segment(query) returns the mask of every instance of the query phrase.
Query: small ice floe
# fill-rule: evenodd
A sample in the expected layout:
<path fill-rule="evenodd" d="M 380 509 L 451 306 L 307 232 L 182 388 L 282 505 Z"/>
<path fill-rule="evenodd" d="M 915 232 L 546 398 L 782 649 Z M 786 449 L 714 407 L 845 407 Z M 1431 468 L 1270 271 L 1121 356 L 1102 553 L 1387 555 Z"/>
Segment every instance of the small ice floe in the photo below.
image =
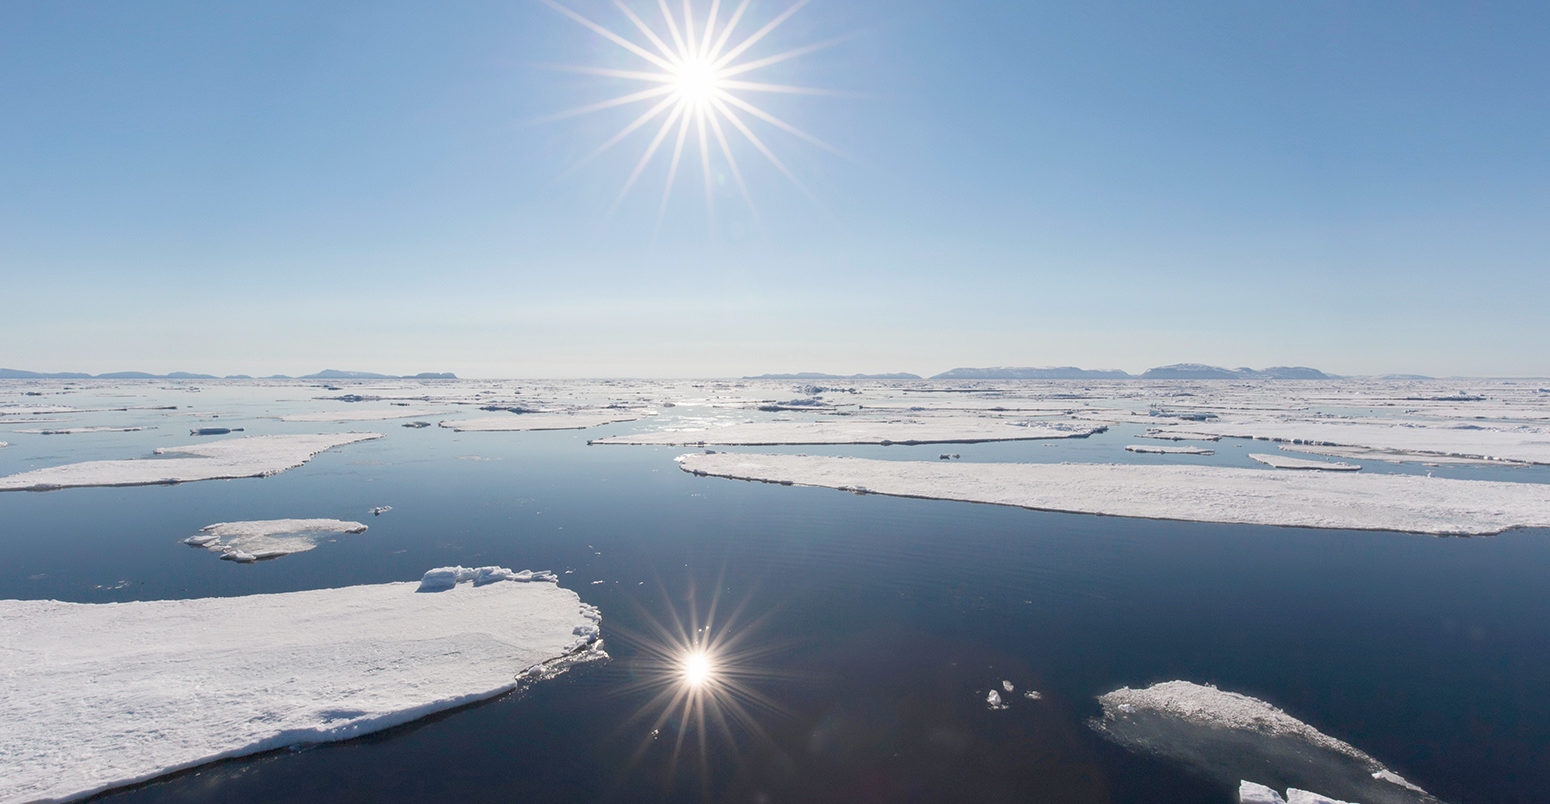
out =
<path fill-rule="evenodd" d="M 1169 681 L 1141 689 L 1120 688 L 1097 698 L 1103 713 L 1089 725 L 1110 740 L 1129 749 L 1178 761 L 1226 784 L 1239 783 L 1239 790 L 1261 798 L 1241 798 L 1245 801 L 1308 804 L 1347 801 L 1376 802 L 1413 802 L 1436 804 L 1436 799 L 1387 769 L 1372 756 L 1301 721 L 1263 700 L 1186 681 Z M 1341 798 L 1328 798 L 1301 790 L 1288 790 L 1284 799 L 1268 787 L 1243 780 L 1269 772 L 1280 782 L 1314 787 Z"/>
<path fill-rule="evenodd" d="M 379 506 L 371 508 L 371 512 L 373 516 L 379 516 L 384 513 L 388 512 L 392 510 L 392 506 Z"/>
<path fill-rule="evenodd" d="M 279 417 L 281 421 L 311 423 L 365 421 L 382 421 L 406 418 L 413 418 L 436 414 L 440 411 L 432 409 L 424 409 L 388 408 L 390 409 L 368 410 L 353 409 L 346 411 L 332 411 L 286 415 Z"/>
<path fill-rule="evenodd" d="M 156 448 L 156 455 L 175 454 L 189 457 L 89 461 L 44 468 L 0 477 L 0 491 L 41 491 L 76 487 L 158 485 L 205 480 L 269 476 L 305 464 L 316 454 L 336 447 L 383 437 L 375 433 L 337 433 L 310 435 L 270 435 L 233 438 L 185 446 Z"/>
<path fill-rule="evenodd" d="M 1026 690 L 1022 696 L 1029 700 L 1036 701 L 1042 700 L 1043 697 L 1041 692 L 1034 690 Z"/>
<path fill-rule="evenodd" d="M 586 429 L 613 423 L 634 421 L 652 414 L 645 410 L 605 410 L 557 413 L 540 412 L 462 420 L 441 421 L 439 426 L 459 432 L 499 432 Z"/>
<path fill-rule="evenodd" d="M 400 426 L 407 428 L 420 429 L 426 428 L 431 426 L 431 422 L 420 420 L 404 423 Z"/>
<path fill-rule="evenodd" d="M 190 435 L 195 436 L 202 436 L 223 435 L 235 432 L 243 432 L 244 428 L 239 427 L 235 428 L 221 427 L 200 427 L 190 429 Z"/>
<path fill-rule="evenodd" d="M 1214 455 L 1215 451 L 1211 449 L 1192 446 L 1135 445 L 1126 445 L 1125 450 L 1135 453 L 1166 454 L 1201 455 Z"/>
<path fill-rule="evenodd" d="M 3 448 L 9 446 L 7 442 L 1 441 L 0 442 L 0 448 Z"/>
<path fill-rule="evenodd" d="M 75 799 L 214 761 L 298 745 L 352 739 L 552 678 L 570 666 L 607 656 L 597 648 L 600 614 L 571 591 L 550 583 L 460 584 L 434 595 L 418 595 L 413 581 L 305 591 L 212 598 L 88 604 L 43 600 L 0 600 L 0 751 L 0 802 Z M 523 574 L 502 569 L 498 574 L 513 578 Z"/>
<path fill-rule="evenodd" d="M 1326 471 L 1358 471 L 1362 469 L 1360 465 L 1341 462 L 1333 462 L 1296 458 L 1287 456 L 1256 453 L 1252 453 L 1247 456 L 1253 460 L 1278 469 Z"/>
<path fill-rule="evenodd" d="M 1244 780 L 1239 783 L 1238 800 L 1241 804 L 1352 804 L 1298 788 L 1288 788 L 1284 798 L 1275 790 L 1267 786 Z"/>
<path fill-rule="evenodd" d="M 939 459 L 944 461 L 949 460 L 955 460 L 961 457 L 958 453 L 944 453 L 939 455 Z"/>
<path fill-rule="evenodd" d="M 1003 690 L 1007 693 L 1012 693 L 1014 690 L 1014 686 L 1012 682 L 1008 680 L 1003 680 L 1001 683 Z"/>
<path fill-rule="evenodd" d="M 987 693 L 986 700 L 987 708 L 991 710 L 1003 710 L 1008 708 L 1008 705 L 1003 702 L 1001 694 L 996 689 L 992 689 Z"/>
<path fill-rule="evenodd" d="M 218 552 L 222 559 L 242 563 L 250 563 L 314 549 L 321 540 L 329 535 L 362 533 L 368 529 L 363 523 L 332 519 L 281 519 L 217 523 L 204 527 L 197 533 L 183 540 L 185 544 Z"/>

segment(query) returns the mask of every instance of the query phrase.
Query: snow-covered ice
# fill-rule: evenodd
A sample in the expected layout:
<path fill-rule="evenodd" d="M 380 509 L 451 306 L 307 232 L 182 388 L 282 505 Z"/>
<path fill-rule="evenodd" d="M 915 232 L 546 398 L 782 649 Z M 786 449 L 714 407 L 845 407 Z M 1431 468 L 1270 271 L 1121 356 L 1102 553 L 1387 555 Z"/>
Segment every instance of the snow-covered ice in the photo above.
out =
<path fill-rule="evenodd" d="M 343 433 L 339 434 L 249 436 L 178 447 L 157 448 L 156 454 L 189 455 L 193 457 L 88 461 L 45 468 L 0 477 L 0 491 L 30 490 L 34 491 L 91 486 L 128 486 L 176 483 L 202 480 L 268 476 L 303 465 L 315 455 L 331 448 L 383 437 L 374 433 Z"/>
<path fill-rule="evenodd" d="M 1490 534 L 1517 527 L 1550 527 L 1550 484 L 1448 479 L 1405 475 L 1293 472 L 1229 467 L 1170 465 L 985 463 L 886 460 L 817 456 L 726 453 L 690 453 L 676 459 L 684 471 L 702 475 L 883 494 L 1008 505 L 1041 510 L 1179 520 L 1344 529 L 1385 530 L 1435 534 Z"/>
<path fill-rule="evenodd" d="M 0 803 L 78 797 L 220 759 L 293 745 L 353 738 L 513 689 L 521 677 L 536 678 L 535 667 L 556 673 L 573 661 L 602 653 L 589 648 L 598 634 L 600 614 L 570 591 L 548 582 L 548 573 L 517 573 L 492 567 L 469 571 L 472 583 L 440 584 L 434 594 L 411 582 L 237 597 L 99 604 L 6 600 L 0 602 Z"/>
<path fill-rule="evenodd" d="M 1287 795 L 1283 798 L 1279 792 L 1267 786 L 1245 780 L 1240 782 L 1238 797 L 1240 804 L 1352 804 L 1294 787 L 1287 789 Z"/>
<path fill-rule="evenodd" d="M 1197 437 L 1203 434 L 1221 437 L 1250 438 L 1299 444 L 1361 447 L 1398 452 L 1550 464 L 1550 427 L 1535 425 L 1484 424 L 1453 422 L 1424 423 L 1400 420 L 1344 420 L 1242 419 L 1229 421 L 1192 422 L 1186 427 L 1159 427 L 1147 432 L 1150 437 Z"/>
<path fill-rule="evenodd" d="M 1362 467 L 1356 464 L 1340 462 L 1333 462 L 1296 458 L 1284 455 L 1250 453 L 1247 457 L 1253 460 L 1278 469 L 1325 471 L 1359 471 Z"/>
<path fill-rule="evenodd" d="M 992 689 L 987 692 L 986 701 L 987 708 L 993 710 L 1003 710 L 1009 708 L 1007 704 L 1003 703 L 1001 694 L 996 689 Z"/>
<path fill-rule="evenodd" d="M 133 432 L 156 429 L 154 426 L 130 426 L 124 427 L 102 426 L 84 426 L 79 427 L 47 429 L 43 428 L 14 430 L 13 432 L 23 434 L 54 435 L 63 435 L 115 432 Z"/>
<path fill-rule="evenodd" d="M 738 445 L 749 446 L 847 444 L 895 444 L 958 443 L 1084 437 L 1106 430 L 1106 425 L 1087 422 L 1010 421 L 974 416 L 955 416 L 895 421 L 845 418 L 821 421 L 775 421 L 742 423 L 700 430 L 662 431 L 621 435 L 595 440 L 595 444 L 672 445 Z"/>
<path fill-rule="evenodd" d="M 1216 454 L 1214 450 L 1207 448 L 1192 446 L 1137 445 L 1126 445 L 1125 450 L 1135 453 L 1166 454 L 1200 455 L 1205 456 Z"/>
<path fill-rule="evenodd" d="M 615 423 L 634 421 L 649 415 L 643 411 L 599 411 L 593 412 L 508 414 L 474 419 L 441 421 L 439 426 L 459 432 L 502 432 L 583 429 Z"/>
<path fill-rule="evenodd" d="M 351 409 L 282 415 L 280 421 L 299 423 L 314 423 L 368 421 L 383 421 L 407 418 L 415 418 L 433 416 L 444 411 L 432 409 L 413 409 L 405 407 L 395 407 L 384 409 Z"/>
<path fill-rule="evenodd" d="M 1128 748 L 1190 764 L 1198 770 L 1244 790 L 1243 779 L 1275 780 L 1321 790 L 1345 799 L 1373 804 L 1436 802 L 1434 798 L 1385 767 L 1375 758 L 1347 743 L 1326 734 L 1261 699 L 1186 681 L 1169 681 L 1141 689 L 1121 688 L 1098 697 L 1103 713 L 1090 724 L 1107 738 Z M 1263 798 L 1274 790 L 1252 782 L 1247 792 L 1263 797 L 1247 801 L 1275 801 L 1279 798 Z M 1305 792 L 1295 799 L 1287 798 L 1309 804 L 1326 799 Z"/>
<path fill-rule="evenodd" d="M 321 540 L 331 535 L 363 533 L 368 529 L 363 523 L 333 519 L 279 519 L 215 523 L 200 529 L 199 533 L 184 540 L 186 544 L 220 553 L 222 558 L 243 563 L 273 558 L 314 549 Z"/>

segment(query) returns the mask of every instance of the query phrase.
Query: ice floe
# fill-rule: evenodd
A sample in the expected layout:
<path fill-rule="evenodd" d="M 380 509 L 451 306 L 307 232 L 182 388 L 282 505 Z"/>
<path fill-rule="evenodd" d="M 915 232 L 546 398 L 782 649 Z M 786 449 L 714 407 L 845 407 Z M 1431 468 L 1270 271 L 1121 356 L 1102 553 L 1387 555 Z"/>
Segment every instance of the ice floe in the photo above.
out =
<path fill-rule="evenodd" d="M 279 519 L 215 523 L 204 527 L 196 534 L 185 539 L 184 543 L 219 553 L 223 559 L 244 563 L 273 558 L 314 549 L 321 540 L 331 535 L 363 533 L 368 527 L 358 522 L 329 519 Z"/>
<path fill-rule="evenodd" d="M 1301 721 L 1261 699 L 1186 681 L 1169 681 L 1141 689 L 1120 688 L 1098 698 L 1103 713 L 1090 724 L 1107 738 L 1132 750 L 1162 756 L 1189 765 L 1252 796 L 1241 800 L 1258 802 L 1295 801 L 1305 804 L 1335 800 L 1297 789 L 1297 798 L 1281 799 L 1270 786 L 1242 780 L 1255 779 L 1316 788 L 1345 799 L 1372 804 L 1410 804 L 1437 800 L 1387 768 L 1372 756 Z"/>
<path fill-rule="evenodd" d="M 0 762 L 0 803 L 79 797 L 216 760 L 295 745 L 353 738 L 511 690 L 521 678 L 549 676 L 582 659 L 603 655 L 594 647 L 601 615 L 572 592 L 551 583 L 520 583 L 524 574 L 485 567 L 473 572 L 486 582 L 439 584 L 434 594 L 411 582 L 237 597 L 99 604 L 0 600 Z M 525 573 L 528 580 L 550 580 L 548 573 Z"/>
<path fill-rule="evenodd" d="M 1197 437 L 1201 434 L 1238 438 L 1250 438 L 1299 444 L 1361 447 L 1407 453 L 1550 464 L 1550 428 L 1540 425 L 1488 425 L 1452 422 L 1426 423 L 1398 420 L 1316 420 L 1265 419 L 1192 423 L 1186 428 L 1162 427 L 1148 431 L 1150 437 Z"/>
<path fill-rule="evenodd" d="M 444 412 L 432 409 L 414 409 L 399 407 L 387 409 L 343 410 L 282 415 L 279 420 L 287 422 L 314 423 L 364 421 L 382 421 L 407 418 L 416 418 L 435 415 Z"/>
<path fill-rule="evenodd" d="M 32 470 L 0 478 L 0 491 L 30 490 L 34 491 L 93 486 L 125 486 L 165 484 L 203 480 L 269 476 L 304 464 L 315 455 L 331 448 L 383 437 L 374 433 L 343 433 L 339 434 L 249 436 L 178 447 L 157 448 L 155 453 L 194 456 L 188 457 L 91 461 Z"/>
<path fill-rule="evenodd" d="M 962 416 L 931 419 L 895 421 L 844 419 L 812 422 L 776 421 L 743 423 L 701 430 L 663 431 L 615 436 L 596 440 L 596 444 L 669 445 L 698 445 L 703 444 L 757 446 L 784 445 L 854 444 L 908 445 L 934 443 L 959 443 L 1085 437 L 1106 430 L 1106 425 L 1088 422 L 1026 421 L 1008 421 L 985 417 Z"/>
<path fill-rule="evenodd" d="M 1146 445 L 1126 445 L 1125 450 L 1135 453 L 1168 454 L 1200 455 L 1205 456 L 1216 454 L 1214 450 L 1207 448 L 1191 446 L 1168 446 Z"/>
<path fill-rule="evenodd" d="M 50 435 L 59 435 L 82 434 L 112 432 L 133 432 L 156 429 L 154 426 L 133 426 L 123 427 L 101 426 L 84 426 L 80 427 L 48 429 L 19 429 L 12 432 L 27 434 Z"/>
<path fill-rule="evenodd" d="M 1256 453 L 1250 453 L 1247 457 L 1260 463 L 1280 469 L 1324 471 L 1359 471 L 1362 467 L 1356 464 L 1303 459 L 1280 455 Z"/>
<path fill-rule="evenodd" d="M 1517 527 L 1550 527 L 1550 484 L 1448 479 L 1407 475 L 1288 472 L 1230 467 L 1173 465 L 986 463 L 883 460 L 839 457 L 727 453 L 691 454 L 678 457 L 680 468 L 692 474 L 902 496 L 1000 504 L 1042 510 L 1180 520 L 1324 528 L 1378 530 L 1439 534 L 1490 534 Z"/>
<path fill-rule="evenodd" d="M 585 429 L 608 424 L 638 420 L 649 414 L 642 411 L 603 411 L 586 413 L 539 413 L 511 414 L 473 419 L 441 421 L 441 427 L 460 432 L 487 432 Z"/>

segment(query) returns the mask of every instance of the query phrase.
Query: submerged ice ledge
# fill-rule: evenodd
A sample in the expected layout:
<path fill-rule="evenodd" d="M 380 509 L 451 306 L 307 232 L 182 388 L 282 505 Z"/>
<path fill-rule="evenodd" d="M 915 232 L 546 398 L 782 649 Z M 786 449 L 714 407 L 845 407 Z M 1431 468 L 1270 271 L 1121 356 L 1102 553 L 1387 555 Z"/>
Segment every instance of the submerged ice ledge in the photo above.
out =
<path fill-rule="evenodd" d="M 522 676 L 536 678 L 592 656 L 601 615 L 571 591 L 557 587 L 551 573 L 453 567 L 429 571 L 423 581 L 237 597 L 101 604 L 0 600 L 0 774 L 0 803 L 79 797 L 216 760 L 300 744 L 353 738 L 511 690 Z"/>
<path fill-rule="evenodd" d="M 694 452 L 677 458 L 680 468 L 693 474 L 794 485 L 820 486 L 847 491 L 1009 505 L 1040 510 L 1159 519 L 1340 529 L 1382 530 L 1447 535 L 1491 534 L 1517 527 L 1550 527 L 1550 484 L 1446 479 L 1408 475 L 1363 475 L 1351 473 L 1297 472 L 1210 466 L 1162 465 L 976 463 L 901 461 L 816 456 Z"/>
<path fill-rule="evenodd" d="M 0 491 L 38 491 L 91 486 L 127 486 L 165 484 L 205 480 L 268 476 L 303 465 L 315 455 L 331 448 L 383 437 L 375 433 L 344 433 L 340 434 L 250 436 L 179 447 L 157 448 L 155 453 L 196 456 L 184 458 L 104 460 L 61 465 L 0 477 Z"/>

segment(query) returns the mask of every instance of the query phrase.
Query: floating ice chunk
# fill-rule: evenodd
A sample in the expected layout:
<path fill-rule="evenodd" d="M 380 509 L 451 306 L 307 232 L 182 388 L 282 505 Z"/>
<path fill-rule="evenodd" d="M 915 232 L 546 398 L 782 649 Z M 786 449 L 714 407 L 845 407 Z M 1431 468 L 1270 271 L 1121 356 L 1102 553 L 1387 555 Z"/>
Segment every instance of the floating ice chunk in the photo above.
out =
<path fill-rule="evenodd" d="M 200 532 L 183 540 L 187 544 L 221 553 L 223 559 L 244 563 L 273 558 L 314 549 L 322 538 L 332 534 L 361 533 L 367 531 L 367 526 L 358 522 L 329 519 L 280 519 L 216 523 L 202 528 Z"/>
<path fill-rule="evenodd" d="M 132 426 L 122 427 L 100 426 L 85 426 L 80 427 L 49 429 L 20 429 L 13 432 L 25 434 L 56 435 L 83 434 L 111 432 L 133 432 L 156 429 L 154 426 Z"/>
<path fill-rule="evenodd" d="M 1039 691 L 1032 690 L 1028 690 L 1023 693 L 1023 696 L 1027 699 L 1035 701 L 1042 700 L 1043 696 Z"/>
<path fill-rule="evenodd" d="M 1135 453 L 1170 454 L 1205 455 L 1215 455 L 1214 450 L 1206 448 L 1190 446 L 1164 446 L 1142 445 L 1126 445 L 1125 450 Z"/>
<path fill-rule="evenodd" d="M 9 446 L 7 442 L 1 441 L 0 442 L 0 448 L 3 448 Z"/>
<path fill-rule="evenodd" d="M 1225 783 L 1239 782 L 1240 797 L 1245 790 L 1260 797 L 1240 800 L 1310 804 L 1341 801 L 1295 788 L 1288 789 L 1286 799 L 1265 797 L 1270 788 L 1242 780 L 1269 777 L 1326 790 L 1347 799 L 1371 804 L 1436 803 L 1436 799 L 1418 788 L 1402 786 L 1375 778 L 1385 767 L 1370 755 L 1299 720 L 1263 700 L 1186 681 L 1170 681 L 1140 689 L 1120 688 L 1098 698 L 1103 713 L 1089 724 L 1107 738 L 1130 749 L 1183 762 Z"/>
<path fill-rule="evenodd" d="M 1179 520 L 1326 528 L 1380 530 L 1438 534 L 1490 534 L 1517 527 L 1550 527 L 1550 484 L 1432 478 L 1405 475 L 1335 475 L 1317 472 L 1279 472 L 1233 467 L 1166 465 L 989 463 L 902 461 L 818 456 L 729 453 L 711 455 L 689 453 L 677 458 L 680 468 L 693 474 L 785 484 L 797 484 L 890 495 L 1011 505 L 1041 510 Z"/>
<path fill-rule="evenodd" d="M 614 423 L 634 421 L 649 415 L 649 411 L 612 410 L 593 412 L 514 414 L 474 419 L 441 421 L 439 426 L 459 432 L 488 432 L 584 429 Z"/>
<path fill-rule="evenodd" d="M 986 697 L 986 704 L 988 709 L 995 710 L 1003 710 L 1008 708 L 1008 705 L 1004 703 L 1000 694 L 997 690 L 991 688 Z"/>
<path fill-rule="evenodd" d="M 371 509 L 371 513 L 375 516 L 379 516 L 383 513 L 393 510 L 391 506 L 378 506 Z"/>
<path fill-rule="evenodd" d="M 1240 804 L 1288 804 L 1279 792 L 1267 786 L 1241 779 L 1238 792 L 1238 800 Z"/>
<path fill-rule="evenodd" d="M 1296 458 L 1282 455 L 1252 453 L 1247 456 L 1256 461 L 1275 468 L 1281 469 L 1327 471 L 1358 471 L 1362 468 L 1360 465 L 1341 462 L 1331 462 Z"/>
<path fill-rule="evenodd" d="M 1014 686 L 1012 682 L 1008 680 L 1003 680 L 1001 683 L 1003 690 L 1008 693 L 1012 693 L 1014 690 Z"/>
<path fill-rule="evenodd" d="M 0 761 L 0 802 L 76 798 L 216 760 L 300 744 L 350 739 L 511 690 L 519 680 L 550 677 L 572 663 L 605 655 L 594 649 L 600 615 L 573 592 L 548 583 L 465 585 L 434 595 L 415 594 L 413 582 L 237 597 L 101 604 L 0 600 Z"/>
<path fill-rule="evenodd" d="M 514 571 L 504 568 L 493 566 L 470 568 L 459 566 L 435 568 L 426 572 L 422 578 L 417 592 L 439 592 L 454 588 L 457 583 L 470 582 L 477 587 L 503 581 L 523 583 L 532 582 L 557 582 L 557 576 L 549 571 Z"/>
<path fill-rule="evenodd" d="M 945 416 L 915 420 L 838 419 L 830 421 L 806 422 L 777 421 L 736 424 L 704 430 L 667 431 L 621 435 L 595 440 L 596 444 L 669 445 L 741 445 L 748 446 L 846 444 L 912 445 L 934 443 L 960 443 L 1085 437 L 1107 430 L 1107 425 L 1087 422 L 1033 421 L 1012 422 L 979 416 Z"/>
<path fill-rule="evenodd" d="M 253 436 L 222 440 L 187 446 L 155 449 L 156 454 L 182 454 L 196 457 L 89 461 L 46 468 L 0 477 L 0 491 L 29 490 L 33 491 L 92 486 L 128 486 L 177 483 L 203 480 L 269 476 L 304 464 L 316 454 L 335 447 L 383 437 L 374 433 L 344 433 L 340 434 Z"/>

